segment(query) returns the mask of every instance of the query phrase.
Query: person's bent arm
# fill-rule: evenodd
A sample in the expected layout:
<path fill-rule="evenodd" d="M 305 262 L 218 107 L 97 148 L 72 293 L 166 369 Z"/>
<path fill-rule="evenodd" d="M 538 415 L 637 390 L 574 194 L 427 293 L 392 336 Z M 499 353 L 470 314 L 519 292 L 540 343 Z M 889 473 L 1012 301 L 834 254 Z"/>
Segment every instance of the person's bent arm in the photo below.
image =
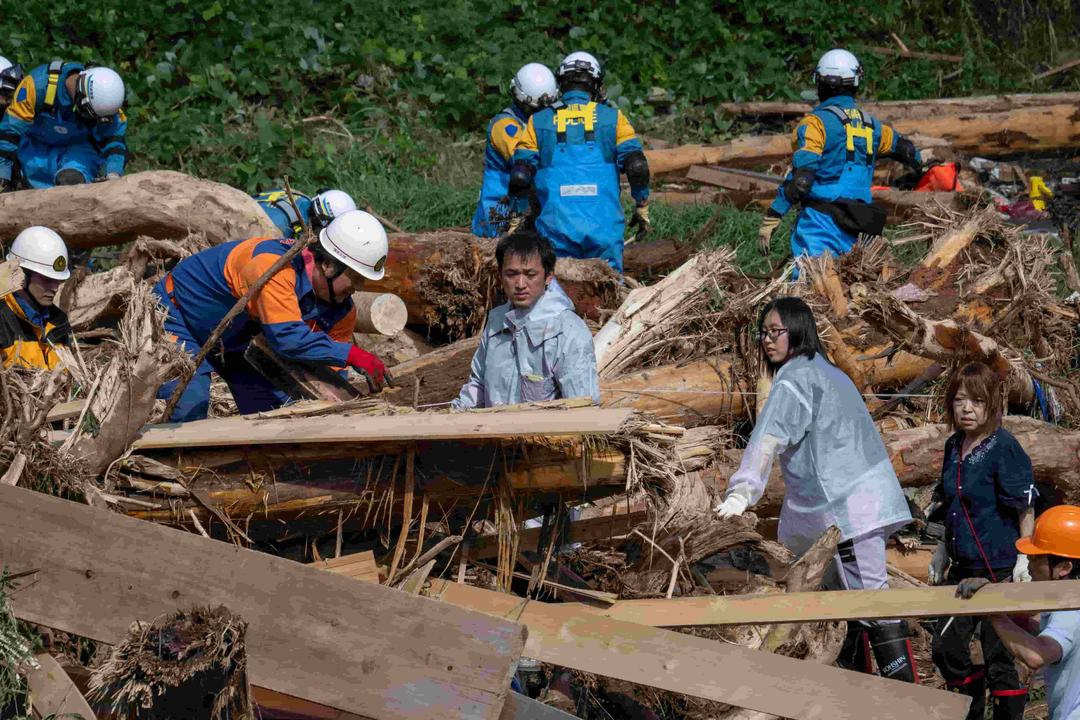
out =
<path fill-rule="evenodd" d="M 451 401 L 451 410 L 465 410 L 486 406 L 485 373 L 487 345 L 487 334 L 486 328 L 471 362 L 470 377 L 462 387 L 457 398 Z"/>
<path fill-rule="evenodd" d="M 1003 643 L 1013 655 L 1025 665 L 1033 670 L 1037 670 L 1047 665 L 1059 662 L 1063 655 L 1062 646 L 1053 638 L 1046 635 L 1033 636 L 1019 626 L 1009 617 L 1005 615 L 992 615 L 990 619 L 996 632 Z"/>
<path fill-rule="evenodd" d="M 805 199 L 811 188 L 824 150 L 825 140 L 825 130 L 823 121 L 818 116 L 810 114 L 803 118 L 792 133 L 792 168 L 778 189 L 776 197 L 768 210 L 768 216 L 779 218 L 786 214 L 791 207 Z"/>
<path fill-rule="evenodd" d="M 36 86 L 32 77 L 28 74 L 16 89 L 13 101 L 0 120 L 0 185 L 14 182 L 13 173 L 14 164 L 17 160 L 17 152 L 23 136 L 33 125 L 36 115 Z"/>
<path fill-rule="evenodd" d="M 127 124 L 125 115 L 121 109 L 109 122 L 96 125 L 93 132 L 94 137 L 103 159 L 106 177 L 113 175 L 123 175 L 127 158 L 126 134 Z"/>
<path fill-rule="evenodd" d="M 570 319 L 565 321 L 563 338 L 565 341 L 555 374 L 555 378 L 559 391 L 560 398 L 590 397 L 595 404 L 600 404 L 600 390 L 592 336 L 584 322 L 574 314 L 568 312 Z"/>

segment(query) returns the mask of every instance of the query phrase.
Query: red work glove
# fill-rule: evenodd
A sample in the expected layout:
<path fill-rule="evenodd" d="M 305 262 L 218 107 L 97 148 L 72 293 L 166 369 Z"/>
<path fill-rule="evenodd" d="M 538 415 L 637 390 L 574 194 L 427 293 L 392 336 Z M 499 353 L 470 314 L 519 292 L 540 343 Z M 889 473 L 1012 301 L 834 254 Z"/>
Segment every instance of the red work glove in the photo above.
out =
<path fill-rule="evenodd" d="M 354 344 L 350 349 L 347 359 L 348 365 L 365 374 L 372 386 L 373 392 L 378 392 L 383 388 L 385 383 L 386 369 L 384 363 L 375 355 L 364 350 Z"/>

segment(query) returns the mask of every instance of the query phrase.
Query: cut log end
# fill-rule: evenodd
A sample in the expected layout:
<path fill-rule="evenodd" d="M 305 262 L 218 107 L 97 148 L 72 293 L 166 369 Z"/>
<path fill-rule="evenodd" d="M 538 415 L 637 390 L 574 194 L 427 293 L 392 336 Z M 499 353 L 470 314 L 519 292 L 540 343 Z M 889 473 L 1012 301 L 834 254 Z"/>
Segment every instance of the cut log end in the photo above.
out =
<path fill-rule="evenodd" d="M 352 298 L 357 310 L 355 332 L 391 336 L 395 336 L 404 329 L 408 319 L 408 310 L 404 301 L 396 295 L 387 293 L 357 292 Z"/>

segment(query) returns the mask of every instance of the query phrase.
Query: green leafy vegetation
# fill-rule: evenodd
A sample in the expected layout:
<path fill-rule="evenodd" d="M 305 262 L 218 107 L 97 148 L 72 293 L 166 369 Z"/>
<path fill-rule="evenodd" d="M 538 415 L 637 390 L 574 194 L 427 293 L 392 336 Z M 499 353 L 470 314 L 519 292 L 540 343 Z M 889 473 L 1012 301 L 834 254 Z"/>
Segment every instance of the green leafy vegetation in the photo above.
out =
<path fill-rule="evenodd" d="M 1075 74 L 1035 83 L 1031 70 L 1078 56 L 1076 12 L 1067 0 L 923 2 L 896 0 L 840 6 L 829 0 L 731 0 L 721 3 L 690 0 L 638 3 L 627 0 L 595 0 L 571 4 L 515 0 L 498 2 L 405 0 L 385 5 L 366 0 L 314 1 L 175 0 L 129 3 L 118 0 L 57 0 L 44 12 L 32 2 L 5 2 L 0 52 L 29 67 L 60 57 L 115 65 L 128 83 L 132 169 L 171 168 L 225 182 L 252 192 L 279 184 L 284 175 L 300 190 L 336 184 L 366 199 L 383 214 L 408 230 L 468 223 L 476 199 L 486 119 L 506 104 L 507 82 L 520 63 L 533 60 L 555 65 L 564 54 L 580 48 L 594 53 L 605 63 L 610 99 L 626 111 L 641 132 L 669 140 L 717 141 L 740 131 L 714 107 L 725 100 L 791 99 L 810 89 L 812 64 L 822 51 L 841 44 L 856 50 L 865 65 L 867 95 L 888 99 L 1080 87 Z M 868 48 L 893 45 L 893 31 L 913 50 L 961 55 L 960 65 L 876 55 Z"/>

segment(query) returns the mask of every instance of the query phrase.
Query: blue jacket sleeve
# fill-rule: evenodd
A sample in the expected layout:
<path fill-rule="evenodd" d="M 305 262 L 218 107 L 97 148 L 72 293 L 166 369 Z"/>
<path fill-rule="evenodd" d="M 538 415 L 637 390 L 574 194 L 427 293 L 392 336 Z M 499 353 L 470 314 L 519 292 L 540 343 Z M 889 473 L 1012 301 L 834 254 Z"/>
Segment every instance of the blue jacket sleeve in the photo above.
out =
<path fill-rule="evenodd" d="M 127 158 L 126 135 L 127 124 L 125 114 L 121 110 L 108 122 L 96 125 L 92 134 L 101 154 L 105 162 L 105 174 L 123 174 Z"/>
<path fill-rule="evenodd" d="M 352 344 L 334 341 L 326 333 L 312 329 L 303 321 L 284 322 L 263 324 L 262 327 L 270 349 L 276 354 L 286 359 L 333 366 L 345 366 L 350 349 Z"/>
<path fill-rule="evenodd" d="M 786 195 L 786 186 L 791 182 L 794 170 L 806 168 L 816 170 L 820 163 L 825 143 L 825 125 L 823 120 L 814 114 L 810 114 L 803 118 L 792 133 L 792 171 L 787 174 L 783 183 L 779 186 L 776 197 L 770 207 L 772 211 L 781 216 L 787 213 L 792 204 Z"/>
<path fill-rule="evenodd" d="M 1015 438 L 1009 435 L 1009 441 L 999 455 L 995 474 L 998 498 L 1002 504 L 1015 510 L 1021 512 L 1034 505 L 1034 498 L 1036 494 L 1032 465 L 1029 457 Z"/>

